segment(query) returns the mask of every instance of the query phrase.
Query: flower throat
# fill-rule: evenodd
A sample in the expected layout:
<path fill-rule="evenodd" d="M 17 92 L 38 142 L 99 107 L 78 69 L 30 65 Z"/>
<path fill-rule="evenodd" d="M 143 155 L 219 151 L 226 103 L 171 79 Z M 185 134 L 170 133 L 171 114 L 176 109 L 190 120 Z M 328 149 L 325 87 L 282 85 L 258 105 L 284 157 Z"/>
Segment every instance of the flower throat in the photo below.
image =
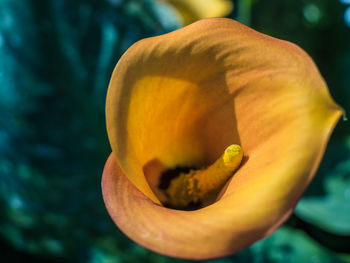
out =
<path fill-rule="evenodd" d="M 159 179 L 159 183 L 157 187 L 158 197 L 162 196 L 161 200 L 164 206 L 175 209 L 184 210 L 195 210 L 211 204 L 215 202 L 221 190 L 227 181 L 231 178 L 233 174 L 239 167 L 243 157 L 243 152 L 240 146 L 233 144 L 226 148 L 223 154 L 211 165 L 203 169 L 198 169 L 186 167 L 176 167 L 172 169 L 165 170 L 161 175 Z"/>

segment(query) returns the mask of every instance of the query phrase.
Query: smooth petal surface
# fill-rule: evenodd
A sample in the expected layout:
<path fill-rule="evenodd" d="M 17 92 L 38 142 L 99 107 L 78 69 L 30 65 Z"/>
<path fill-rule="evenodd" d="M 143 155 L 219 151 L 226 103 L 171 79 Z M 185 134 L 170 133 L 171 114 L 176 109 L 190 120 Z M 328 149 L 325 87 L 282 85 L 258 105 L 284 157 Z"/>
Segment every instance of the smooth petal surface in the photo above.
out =
<path fill-rule="evenodd" d="M 107 130 L 113 152 L 106 165 L 103 176 L 103 195 L 108 210 L 115 223 L 131 238 L 149 249 L 175 257 L 199 259 L 219 257 L 233 253 L 270 233 L 286 219 L 315 173 L 324 151 L 331 131 L 341 114 L 339 108 L 333 101 L 322 78 L 313 62 L 306 53 L 293 44 L 263 35 L 233 20 L 216 18 L 203 20 L 168 34 L 139 41 L 124 54 L 115 69 L 109 87 L 106 105 Z M 162 206 L 145 179 L 144 171 L 148 164 L 154 162 L 160 163 L 163 167 L 188 166 L 204 167 L 217 159 L 229 144 L 240 144 L 245 155 L 244 163 L 231 179 L 218 202 L 196 211 L 182 211 L 169 209 Z"/>
<path fill-rule="evenodd" d="M 231 1 L 227 0 L 162 0 L 168 3 L 175 7 L 181 16 L 185 24 L 190 24 L 197 20 L 205 18 L 216 17 L 221 17 L 226 16 L 233 10 L 233 5 Z"/>

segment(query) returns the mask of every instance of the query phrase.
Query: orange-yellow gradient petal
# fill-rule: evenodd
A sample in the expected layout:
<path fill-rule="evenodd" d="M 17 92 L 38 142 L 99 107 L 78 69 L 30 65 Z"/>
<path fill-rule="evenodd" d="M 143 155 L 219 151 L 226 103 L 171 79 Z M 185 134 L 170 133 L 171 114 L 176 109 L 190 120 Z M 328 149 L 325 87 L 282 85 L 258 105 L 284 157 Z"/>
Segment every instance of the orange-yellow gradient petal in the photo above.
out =
<path fill-rule="evenodd" d="M 136 242 L 152 250 L 171 256 L 192 259 L 208 259 L 232 254 L 271 233 L 288 217 L 315 173 L 323 154 L 332 129 L 341 115 L 341 111 L 332 99 L 324 82 L 312 60 L 303 50 L 293 44 L 261 34 L 233 20 L 221 18 L 213 18 L 199 21 L 186 27 L 168 34 L 143 40 L 136 43 L 122 56 L 113 73 L 107 94 L 106 109 L 107 130 L 113 152 L 106 164 L 102 182 L 104 200 L 109 213 L 120 229 Z M 205 167 L 213 163 L 231 143 L 240 145 L 244 154 L 243 163 L 223 190 L 220 199 L 214 203 L 198 210 L 190 211 L 175 210 L 164 207 L 151 189 L 145 177 L 146 167 L 153 163 L 158 163 L 167 168 L 182 167 Z"/>
<path fill-rule="evenodd" d="M 228 15 L 233 9 L 233 5 L 232 1 L 228 0 L 157 0 L 159 1 L 168 3 L 174 7 L 178 12 L 183 20 L 184 24 L 189 24 L 197 20 L 205 18 L 216 17 L 223 17 Z"/>

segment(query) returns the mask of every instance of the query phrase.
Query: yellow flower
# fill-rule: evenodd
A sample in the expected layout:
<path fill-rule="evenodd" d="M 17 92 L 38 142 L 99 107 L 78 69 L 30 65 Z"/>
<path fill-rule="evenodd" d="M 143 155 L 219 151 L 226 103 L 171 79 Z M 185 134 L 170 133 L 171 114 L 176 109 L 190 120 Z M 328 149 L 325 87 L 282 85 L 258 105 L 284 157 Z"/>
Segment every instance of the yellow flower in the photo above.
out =
<path fill-rule="evenodd" d="M 175 9 L 180 15 L 184 23 L 185 24 L 189 24 L 196 21 L 204 18 L 217 17 L 221 17 L 226 16 L 232 11 L 233 7 L 233 3 L 229 0 L 157 0 L 160 2 L 164 2 L 169 4 L 175 8 Z"/>
<path fill-rule="evenodd" d="M 222 18 L 212 18 L 199 21 L 186 27 L 168 34 L 141 40 L 128 49 L 116 66 L 109 85 L 106 104 L 107 131 L 113 152 L 107 161 L 102 180 L 103 197 L 108 211 L 114 221 L 123 232 L 136 242 L 154 251 L 175 257 L 190 259 L 206 259 L 225 256 L 234 253 L 271 233 L 286 220 L 314 175 L 322 157 L 332 129 L 341 115 L 341 110 L 333 101 L 324 81 L 311 58 L 296 45 L 261 34 L 233 20 Z M 185 211 L 178 208 L 199 200 L 200 209 Z M 182 179 L 164 179 L 170 172 L 179 174 Z M 244 157 L 241 165 L 235 173 L 243 152 Z M 219 184 L 212 184 L 210 180 L 217 180 Z M 183 194 L 176 189 L 187 189 Z"/>

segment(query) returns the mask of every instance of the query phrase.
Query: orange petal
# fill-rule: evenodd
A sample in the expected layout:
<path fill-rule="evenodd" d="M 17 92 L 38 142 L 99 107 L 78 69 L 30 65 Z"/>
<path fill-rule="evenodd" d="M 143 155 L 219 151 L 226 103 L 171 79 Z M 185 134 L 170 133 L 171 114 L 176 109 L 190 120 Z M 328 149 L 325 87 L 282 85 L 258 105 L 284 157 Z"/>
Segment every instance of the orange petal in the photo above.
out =
<path fill-rule="evenodd" d="M 330 133 L 341 114 L 339 107 L 333 102 L 326 85 L 310 57 L 303 51 L 293 44 L 263 35 L 233 20 L 216 18 L 203 20 L 168 34 L 139 41 L 125 53 L 114 70 L 107 95 L 106 110 L 107 129 L 113 153 L 107 163 L 103 177 L 103 194 L 108 211 L 115 222 L 133 240 L 157 252 L 177 257 L 199 259 L 219 257 L 233 253 L 270 233 L 286 219 L 312 178 L 319 164 L 327 143 Z M 144 177 L 144 171 L 151 162 L 159 163 L 158 167 L 192 166 L 203 167 L 217 159 L 229 144 L 240 144 L 245 154 L 245 163 L 235 174 L 228 184 L 220 199 L 214 204 L 195 211 L 180 211 L 163 208 Z"/>

